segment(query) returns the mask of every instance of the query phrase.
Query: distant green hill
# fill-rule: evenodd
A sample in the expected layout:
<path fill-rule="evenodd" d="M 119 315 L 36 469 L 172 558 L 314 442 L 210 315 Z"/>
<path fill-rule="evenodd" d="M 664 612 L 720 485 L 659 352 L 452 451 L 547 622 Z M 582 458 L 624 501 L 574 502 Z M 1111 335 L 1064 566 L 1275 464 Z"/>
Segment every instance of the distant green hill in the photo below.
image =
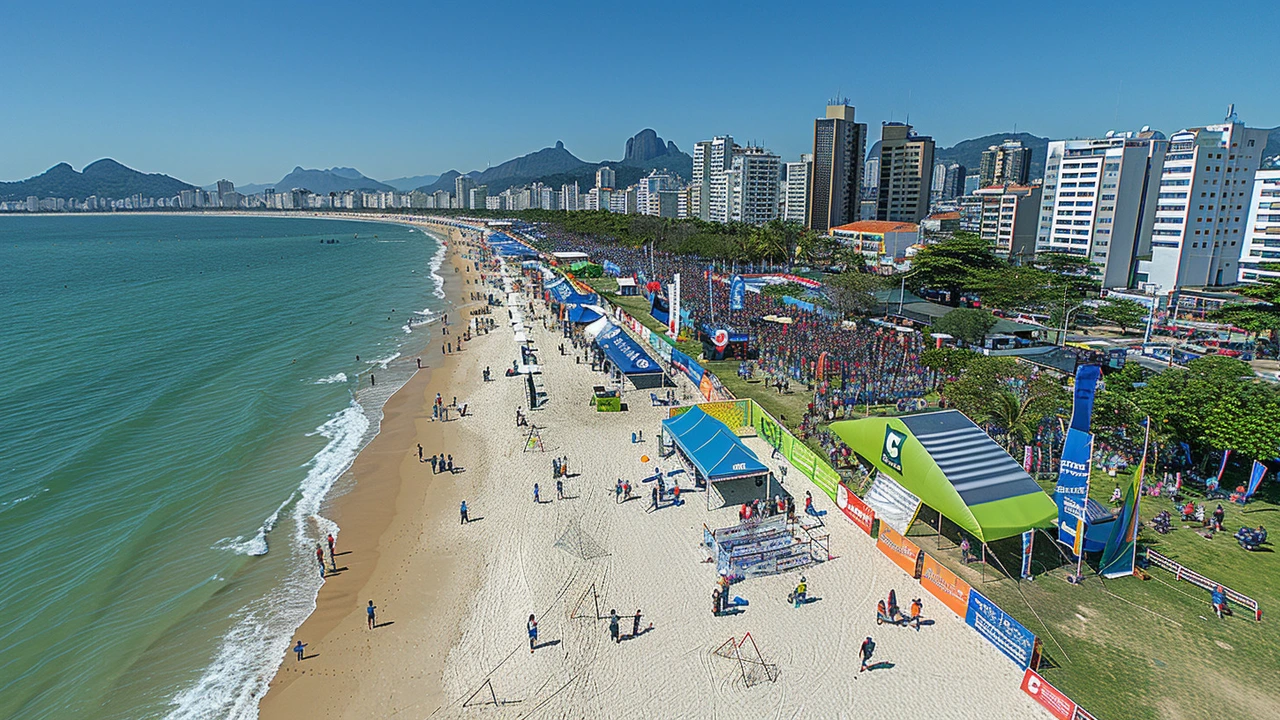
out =
<path fill-rule="evenodd" d="M 95 195 L 102 198 L 123 199 L 139 194 L 146 198 L 167 198 L 196 187 L 166 175 L 141 173 L 110 159 L 103 159 L 86 166 L 80 173 L 66 163 L 59 163 L 44 173 L 25 180 L 14 182 L 0 182 L 0 201 L 22 200 L 29 196 L 80 199 Z"/>
<path fill-rule="evenodd" d="M 1006 139 L 1019 140 L 1026 147 L 1031 148 L 1031 162 L 1029 174 L 1030 180 L 1035 180 L 1043 177 L 1049 139 L 1026 133 L 998 133 L 963 141 L 950 148 L 935 148 L 935 162 L 949 165 L 957 163 L 966 167 L 968 173 L 976 175 L 979 169 L 982 153 L 991 146 L 998 145 Z"/>

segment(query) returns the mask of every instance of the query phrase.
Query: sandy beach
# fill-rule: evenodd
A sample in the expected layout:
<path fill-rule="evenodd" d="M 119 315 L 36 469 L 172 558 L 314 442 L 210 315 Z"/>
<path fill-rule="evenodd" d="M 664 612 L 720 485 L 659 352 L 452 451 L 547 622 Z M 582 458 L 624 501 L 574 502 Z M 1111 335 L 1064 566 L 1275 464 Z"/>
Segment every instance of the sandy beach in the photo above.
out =
<path fill-rule="evenodd" d="M 732 590 L 750 603 L 737 615 L 713 618 L 710 605 L 715 571 L 701 545 L 703 528 L 736 524 L 736 505 L 707 511 L 705 495 L 685 487 L 685 504 L 649 510 L 649 486 L 639 482 L 657 465 L 674 470 L 676 460 L 657 461 L 656 436 L 668 409 L 650 406 L 648 391 L 629 391 L 627 413 L 596 413 L 588 404 L 591 388 L 604 378 L 556 349 L 567 340 L 529 320 L 551 402 L 529 415 L 542 437 L 546 452 L 525 452 L 525 430 L 515 424 L 515 408 L 527 406 L 523 379 L 501 376 L 517 353 L 505 308 L 494 308 L 497 328 L 448 358 L 436 357 L 387 403 L 381 432 L 360 455 L 351 471 L 356 487 L 328 511 L 341 527 L 338 564 L 348 568 L 325 582 L 316 611 L 295 636 L 308 644 L 304 661 L 287 656 L 260 707 L 263 718 L 508 717 L 857 717 L 1020 718 L 1048 716 L 1018 689 L 1022 671 L 919 588 L 795 471 L 785 487 L 800 501 L 809 488 L 829 527 L 832 560 L 805 569 L 813 602 L 797 609 L 786 601 L 799 572 L 745 581 Z M 917 630 L 875 625 L 875 603 L 895 588 L 903 604 L 923 594 L 926 616 L 937 622 Z M 713 652 L 726 641 L 751 633 L 765 662 L 777 666 L 771 680 Z M 435 392 L 469 403 L 469 416 L 444 423 L 430 420 Z M 427 455 L 450 452 L 461 472 L 436 474 L 416 457 L 419 442 Z M 865 636 L 875 637 L 877 670 L 859 674 L 858 648 Z M 568 456 L 570 471 L 563 500 L 556 497 L 551 458 Z M 618 477 L 630 480 L 641 496 L 619 505 L 613 491 Z M 472 289 L 462 272 L 446 274 L 446 290 L 455 298 Z M 531 654 L 524 627 L 530 613 L 538 618 L 540 645 Z M 625 641 L 615 643 L 603 615 L 617 609 Z M 779 469 L 762 439 L 746 440 L 766 464 Z M 369 599 L 378 607 L 378 628 L 368 630 L 364 608 Z M 466 499 L 473 522 L 459 524 L 458 504 Z M 638 609 L 642 633 L 629 638 Z M 630 434 L 641 429 L 647 442 L 632 444 Z M 540 483 L 542 503 L 533 503 L 533 483 Z M 493 368 L 493 382 L 481 381 L 485 366 Z M 689 401 L 694 395 L 686 385 L 677 392 Z M 460 333 L 466 311 L 452 325 Z"/>

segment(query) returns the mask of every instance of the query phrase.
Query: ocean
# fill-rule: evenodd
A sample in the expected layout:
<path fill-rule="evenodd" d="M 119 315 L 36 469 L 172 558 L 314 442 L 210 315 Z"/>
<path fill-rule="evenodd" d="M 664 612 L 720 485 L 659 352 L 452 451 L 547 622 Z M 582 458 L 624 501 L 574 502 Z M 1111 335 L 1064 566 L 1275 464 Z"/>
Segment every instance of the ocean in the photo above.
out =
<path fill-rule="evenodd" d="M 301 218 L 118 215 L 0 217 L 0 369 L 3 373 L 0 447 L 0 718 L 250 718 L 297 626 L 311 612 L 320 583 L 313 543 L 338 527 L 324 517 L 325 502 L 350 488 L 344 474 L 360 449 L 376 434 L 384 401 L 408 379 L 441 314 L 447 312 L 439 269 L 444 256 L 441 241 L 417 228 L 383 223 Z"/>

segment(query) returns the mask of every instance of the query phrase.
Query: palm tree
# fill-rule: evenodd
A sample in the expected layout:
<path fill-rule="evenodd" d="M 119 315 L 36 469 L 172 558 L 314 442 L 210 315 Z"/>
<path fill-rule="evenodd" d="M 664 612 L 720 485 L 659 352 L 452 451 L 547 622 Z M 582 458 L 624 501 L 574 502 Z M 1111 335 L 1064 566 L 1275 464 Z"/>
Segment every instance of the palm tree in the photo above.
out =
<path fill-rule="evenodd" d="M 1010 389 L 1002 389 L 996 393 L 992 401 L 987 420 L 1004 428 L 1006 432 L 1006 449 L 1012 453 L 1015 440 L 1025 445 L 1032 438 L 1032 431 L 1028 421 L 1031 419 L 1029 409 L 1036 398 L 1030 397 L 1023 399 Z"/>

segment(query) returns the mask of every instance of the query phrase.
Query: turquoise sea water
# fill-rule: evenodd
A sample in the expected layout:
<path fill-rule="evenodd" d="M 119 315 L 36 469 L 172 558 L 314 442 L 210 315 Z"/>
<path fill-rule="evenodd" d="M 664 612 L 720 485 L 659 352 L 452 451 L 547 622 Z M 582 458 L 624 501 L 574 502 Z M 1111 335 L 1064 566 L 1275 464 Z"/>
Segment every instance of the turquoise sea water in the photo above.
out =
<path fill-rule="evenodd" d="M 0 609 L 0 718 L 256 717 L 257 700 L 298 624 L 311 611 L 319 584 L 312 543 L 337 527 L 323 517 L 324 499 L 343 491 L 343 472 L 376 430 L 383 401 L 407 379 L 444 306 L 438 240 L 416 229 L 388 224 L 297 218 L 142 216 L 79 217 L 0 217 L 0 399 Z"/>

